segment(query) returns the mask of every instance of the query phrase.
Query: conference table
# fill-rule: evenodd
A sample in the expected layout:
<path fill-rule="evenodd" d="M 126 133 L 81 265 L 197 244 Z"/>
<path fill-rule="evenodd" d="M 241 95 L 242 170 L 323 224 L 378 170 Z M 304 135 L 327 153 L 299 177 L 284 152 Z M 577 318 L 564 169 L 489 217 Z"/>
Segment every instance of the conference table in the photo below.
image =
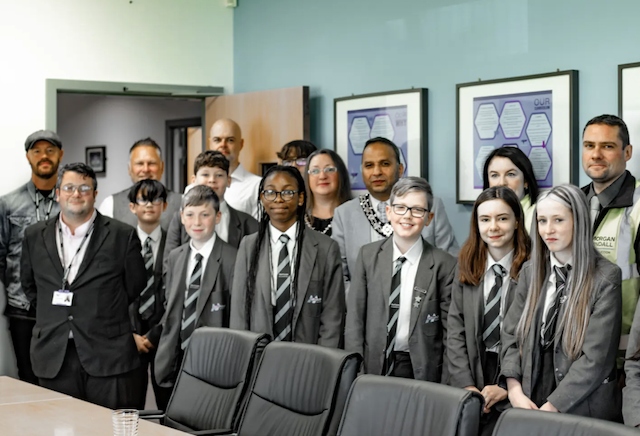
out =
<path fill-rule="evenodd" d="M 112 436 L 111 409 L 106 408 L 53 391 L 8 377 L 2 376 L 0 380 L 0 436 L 83 436 L 87 435 L 106 436 Z M 186 433 L 143 420 L 139 421 L 138 436 L 185 436 Z"/>

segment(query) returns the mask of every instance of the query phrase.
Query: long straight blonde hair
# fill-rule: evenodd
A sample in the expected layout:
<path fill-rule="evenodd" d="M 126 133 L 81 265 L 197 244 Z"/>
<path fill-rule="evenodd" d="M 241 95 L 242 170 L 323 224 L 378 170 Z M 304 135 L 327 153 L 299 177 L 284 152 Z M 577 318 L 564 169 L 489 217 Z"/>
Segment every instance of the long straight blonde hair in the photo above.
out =
<path fill-rule="evenodd" d="M 572 247 L 572 269 L 568 277 L 565 290 L 566 299 L 564 313 L 557 326 L 556 332 L 562 332 L 562 349 L 567 356 L 574 360 L 580 357 L 591 312 L 594 297 L 593 280 L 596 259 L 599 255 L 593 244 L 590 213 L 584 193 L 572 184 L 558 185 L 546 193 L 542 194 L 537 203 L 547 199 L 559 202 L 570 210 L 573 218 Z M 550 266 L 550 253 L 538 230 L 537 209 L 536 205 L 536 215 L 531 232 L 532 242 L 531 264 L 532 276 L 523 312 L 517 327 L 517 336 L 521 349 L 531 330 L 535 317 L 536 310 L 542 291 L 547 284 L 547 271 Z"/>

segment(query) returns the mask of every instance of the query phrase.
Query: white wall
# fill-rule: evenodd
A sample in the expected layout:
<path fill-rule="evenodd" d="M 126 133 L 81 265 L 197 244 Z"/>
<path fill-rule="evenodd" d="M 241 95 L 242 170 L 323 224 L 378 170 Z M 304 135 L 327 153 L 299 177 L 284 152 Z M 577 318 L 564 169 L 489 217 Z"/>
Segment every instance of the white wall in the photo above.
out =
<path fill-rule="evenodd" d="M 0 155 L 0 194 L 4 194 L 28 180 L 30 173 L 23 146 L 27 135 L 45 126 L 45 78 L 203 86 L 223 86 L 226 94 L 233 91 L 233 9 L 226 8 L 221 0 L 0 0 L 0 83 L 3 87 L 0 102 Z M 63 142 L 66 147 L 66 138 L 62 135 Z"/>
<path fill-rule="evenodd" d="M 57 108 L 58 132 L 63 141 L 64 163 L 85 162 L 85 146 L 106 146 L 107 167 L 106 176 L 98 176 L 98 204 L 107 196 L 130 187 L 132 183 L 128 174 L 129 150 L 136 140 L 151 137 L 163 148 L 163 156 L 166 156 L 165 137 L 165 120 L 201 117 L 203 102 L 197 101 L 144 97 L 107 96 L 73 94 L 59 94 Z"/>

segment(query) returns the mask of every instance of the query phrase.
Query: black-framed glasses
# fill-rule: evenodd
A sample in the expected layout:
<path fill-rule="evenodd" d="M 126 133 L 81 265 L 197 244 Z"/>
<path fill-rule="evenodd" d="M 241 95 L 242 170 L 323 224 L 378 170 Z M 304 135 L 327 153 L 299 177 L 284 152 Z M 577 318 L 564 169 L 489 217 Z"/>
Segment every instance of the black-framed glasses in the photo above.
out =
<path fill-rule="evenodd" d="M 418 207 L 409 207 L 404 205 L 392 204 L 392 209 L 395 214 L 403 216 L 409 211 L 410 211 L 412 217 L 419 218 L 423 218 L 427 214 L 428 210 L 424 208 Z"/>
<path fill-rule="evenodd" d="M 316 176 L 320 175 L 322 172 L 327 175 L 337 172 L 337 168 L 333 166 L 329 166 L 322 169 L 318 168 L 314 168 L 309 170 L 308 173 L 309 175 Z"/>
<path fill-rule="evenodd" d="M 137 198 L 136 201 L 137 205 L 145 206 L 150 203 L 153 205 L 159 205 L 164 203 L 165 199 L 159 197 L 152 200 L 145 199 L 141 198 Z"/>
<path fill-rule="evenodd" d="M 263 190 L 261 194 L 265 200 L 270 201 L 275 201 L 279 194 L 283 201 L 289 201 L 295 197 L 293 196 L 299 192 L 295 190 L 284 190 L 280 191 L 270 190 Z"/>
<path fill-rule="evenodd" d="M 73 195 L 77 190 L 81 195 L 85 195 L 92 191 L 93 191 L 93 187 L 89 185 L 84 184 L 80 185 L 67 184 L 60 187 L 60 189 L 64 192 Z"/>
<path fill-rule="evenodd" d="M 282 165 L 287 166 L 306 166 L 307 162 L 307 158 L 305 157 L 303 158 L 298 158 L 291 160 L 284 160 L 282 161 Z"/>

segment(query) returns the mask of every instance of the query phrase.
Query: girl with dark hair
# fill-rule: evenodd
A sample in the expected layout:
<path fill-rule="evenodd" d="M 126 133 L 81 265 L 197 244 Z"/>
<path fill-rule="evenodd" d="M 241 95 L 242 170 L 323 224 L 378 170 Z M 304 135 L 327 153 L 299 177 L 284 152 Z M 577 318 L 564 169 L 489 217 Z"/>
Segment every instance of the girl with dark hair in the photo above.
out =
<path fill-rule="evenodd" d="M 450 382 L 452 386 L 463 388 L 481 393 L 485 400 L 484 413 L 481 420 L 481 435 L 490 435 L 500 414 L 508 405 L 506 385 L 497 383 L 500 372 L 499 356 L 501 347 L 500 334 L 502 321 L 513 300 L 517 277 L 524 262 L 529 258 L 530 240 L 525 229 L 525 220 L 518 198 L 512 190 L 506 187 L 496 186 L 483 191 L 474 204 L 470 226 L 470 236 L 459 253 L 458 270 L 454 283 L 448 321 L 448 354 L 450 365 Z"/>
<path fill-rule="evenodd" d="M 622 320 L 621 269 L 601 256 L 593 245 L 589 208 L 585 196 L 580 189 L 572 185 L 559 185 L 542 195 L 536 206 L 536 218 L 532 230 L 533 239 L 531 260 L 524 265 L 520 274 L 514 300 L 505 319 L 501 336 L 502 344 L 501 376 L 506 379 L 509 399 L 513 407 L 574 414 L 609 420 L 619 420 L 621 412 L 617 379 L 616 362 Z"/>
<path fill-rule="evenodd" d="M 232 295 L 230 328 L 243 329 L 270 334 L 274 340 L 292 341 L 336 347 L 342 346 L 345 307 L 343 279 L 339 249 L 337 243 L 330 238 L 317 232 L 307 229 L 304 222 L 306 199 L 303 177 L 295 167 L 275 166 L 267 171 L 260 183 L 258 200 L 260 220 L 258 233 L 244 237 L 240 245 L 235 267 Z"/>
<path fill-rule="evenodd" d="M 516 194 L 521 204 L 525 216 L 526 230 L 529 231 L 533 220 L 534 209 L 539 194 L 539 190 L 531 162 L 522 150 L 516 147 L 508 146 L 497 148 L 489 154 L 485 162 L 483 170 L 483 189 L 495 186 L 506 186 L 513 190 Z"/>
<path fill-rule="evenodd" d="M 307 190 L 307 212 L 305 216 L 305 222 L 308 227 L 327 235 L 331 237 L 331 230 L 334 211 L 336 207 L 351 199 L 351 186 L 348 172 L 344 163 L 338 154 L 331 150 L 321 149 L 308 156 L 306 168 L 304 173 Z"/>
<path fill-rule="evenodd" d="M 318 149 L 312 142 L 304 140 L 294 140 L 285 144 L 280 151 L 276 153 L 277 157 L 281 160 L 281 164 L 285 166 L 291 166 L 297 168 L 302 174 L 307 166 L 309 156 Z"/>

